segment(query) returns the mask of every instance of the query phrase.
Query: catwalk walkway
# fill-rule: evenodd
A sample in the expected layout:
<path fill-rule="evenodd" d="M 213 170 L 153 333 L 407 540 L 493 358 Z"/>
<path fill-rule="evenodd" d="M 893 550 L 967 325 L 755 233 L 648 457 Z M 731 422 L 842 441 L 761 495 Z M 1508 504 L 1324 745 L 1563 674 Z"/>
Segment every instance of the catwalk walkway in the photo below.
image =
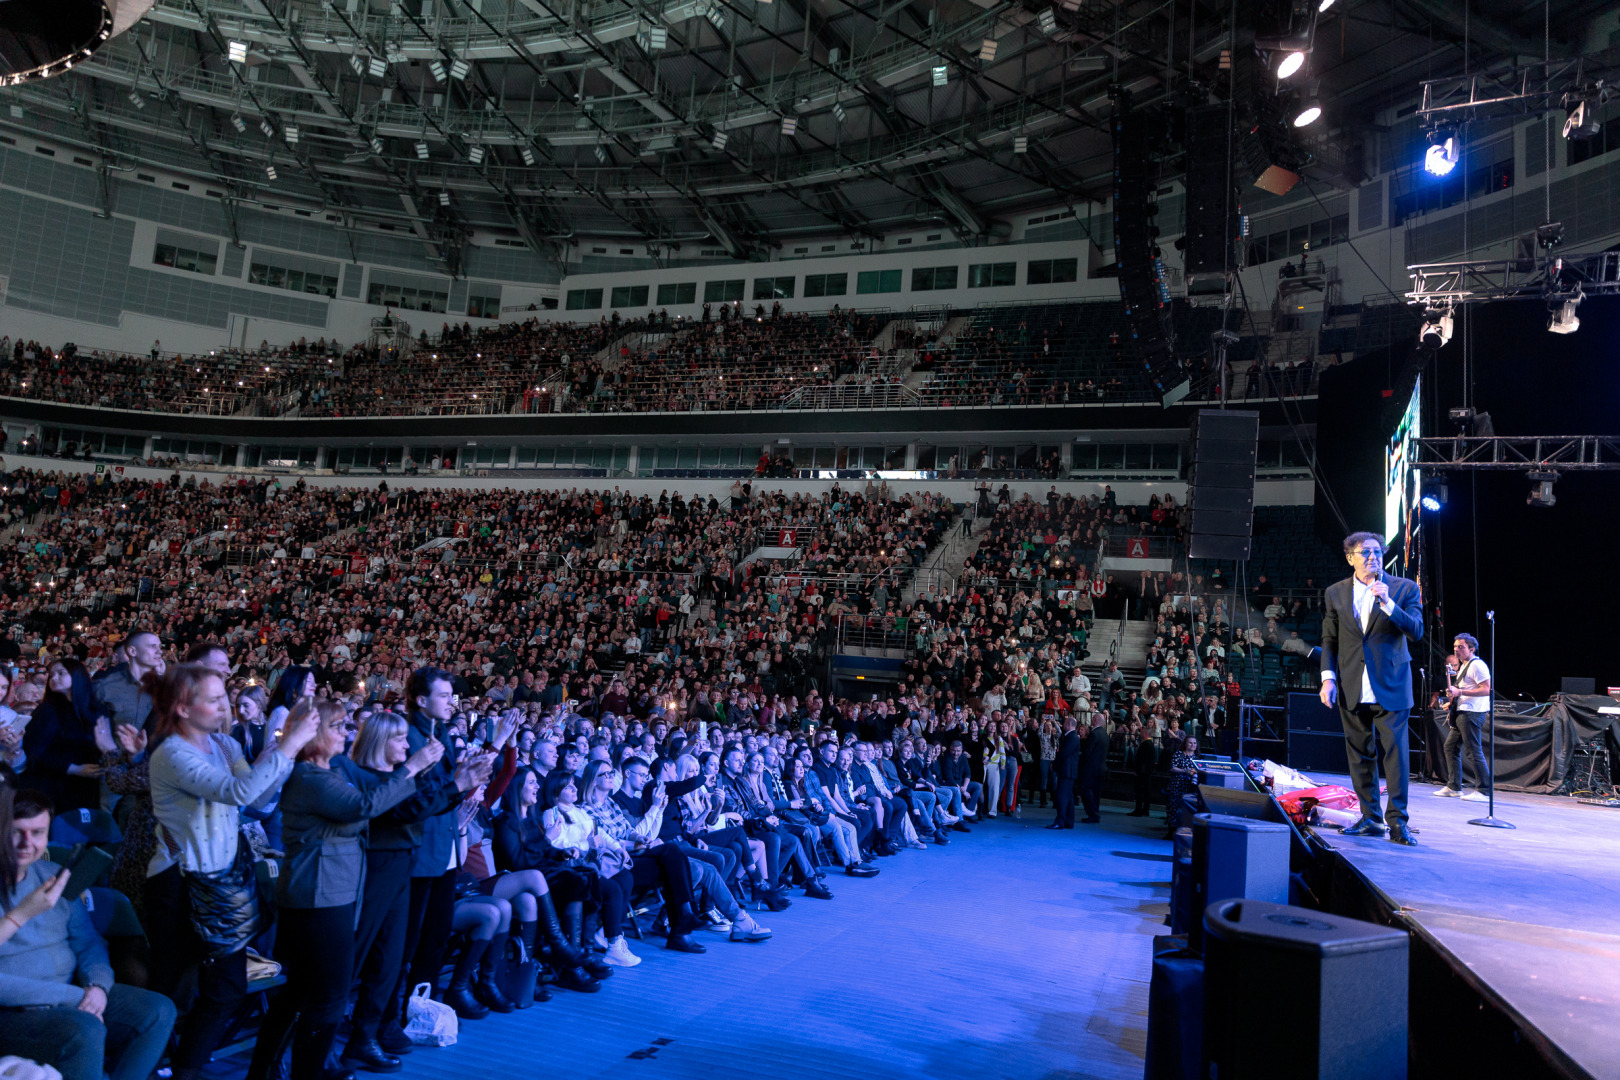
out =
<path fill-rule="evenodd" d="M 519 1080 L 536 1076 L 804 1080 L 971 1077 L 987 1080 L 1134 1080 L 1142 1076 L 1152 935 L 1165 933 L 1170 846 L 1158 838 L 1163 822 L 1127 817 L 1120 806 L 1104 807 L 1104 824 L 1062 832 L 1043 830 L 1051 811 L 1026 810 L 1023 817 L 985 822 L 949 844 L 881 860 L 883 874 L 869 881 L 830 876 L 835 901 L 796 898 L 790 911 L 758 916 L 777 936 L 762 945 L 731 944 L 717 935 L 701 934 L 709 953 L 696 957 L 667 953 L 656 937 L 632 946 L 645 962 L 610 979 L 597 995 L 558 993 L 554 1000 L 521 1012 L 462 1025 L 462 1044 L 443 1050 L 418 1049 L 405 1059 L 404 1078 Z"/>

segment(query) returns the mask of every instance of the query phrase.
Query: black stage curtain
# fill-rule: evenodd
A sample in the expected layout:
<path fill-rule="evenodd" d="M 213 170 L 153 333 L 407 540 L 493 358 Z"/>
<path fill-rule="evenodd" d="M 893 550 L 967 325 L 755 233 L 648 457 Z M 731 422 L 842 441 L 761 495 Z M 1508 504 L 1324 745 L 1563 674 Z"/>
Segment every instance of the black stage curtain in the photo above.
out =
<path fill-rule="evenodd" d="M 1600 739 L 1607 741 L 1612 758 L 1620 747 L 1620 712 L 1604 714 L 1600 709 L 1620 709 L 1620 702 L 1605 695 L 1558 695 L 1548 704 L 1521 714 L 1522 706 L 1504 702 L 1498 703 L 1495 720 L 1496 742 L 1496 778 L 1499 789 L 1542 794 L 1554 793 L 1563 788 L 1576 747 Z"/>

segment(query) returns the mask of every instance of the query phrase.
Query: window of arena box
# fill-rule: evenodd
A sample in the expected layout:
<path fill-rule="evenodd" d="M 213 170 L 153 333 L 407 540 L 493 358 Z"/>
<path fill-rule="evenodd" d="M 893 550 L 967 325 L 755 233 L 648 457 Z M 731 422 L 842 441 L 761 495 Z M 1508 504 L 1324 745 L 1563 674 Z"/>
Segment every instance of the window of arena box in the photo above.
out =
<path fill-rule="evenodd" d="M 614 308 L 637 307 L 644 307 L 648 305 L 649 286 L 618 286 L 612 288 L 610 299 L 610 306 Z"/>
<path fill-rule="evenodd" d="M 371 282 L 368 292 L 368 303 L 380 306 L 391 306 L 399 309 L 443 313 L 447 311 L 448 293 L 429 289 L 422 289 L 381 282 Z"/>
<path fill-rule="evenodd" d="M 758 300 L 789 299 L 794 298 L 795 278 L 790 276 L 784 277 L 754 278 L 753 299 Z"/>
<path fill-rule="evenodd" d="M 215 275 L 217 262 L 217 252 L 206 252 L 194 250 L 170 244 L 159 243 L 154 247 L 153 264 L 208 275 Z"/>
<path fill-rule="evenodd" d="M 804 293 L 805 297 L 841 296 L 846 295 L 848 286 L 848 273 L 830 273 L 827 274 L 806 275 Z"/>
<path fill-rule="evenodd" d="M 1015 286 L 1016 282 L 1016 262 L 1011 262 L 970 265 L 968 269 L 968 288 L 974 288 Z"/>
<path fill-rule="evenodd" d="M 657 302 L 659 306 L 685 305 L 695 303 L 696 299 L 696 282 L 687 282 L 685 283 L 667 283 L 658 285 Z"/>
<path fill-rule="evenodd" d="M 336 275 L 323 274 L 313 270 L 297 269 L 256 260 L 250 266 L 249 283 L 296 292 L 320 295 L 335 298 L 338 284 Z M 403 302 L 395 306 L 404 306 Z"/>
<path fill-rule="evenodd" d="M 1028 263 L 1026 283 L 1030 285 L 1077 282 L 1078 266 L 1077 259 L 1032 260 Z"/>
<path fill-rule="evenodd" d="M 739 301 L 743 300 L 745 283 L 743 279 L 709 281 L 705 283 L 703 299 L 705 303 L 715 303 Z"/>
<path fill-rule="evenodd" d="M 603 289 L 591 289 L 569 290 L 566 295 L 565 310 L 598 310 L 602 307 Z"/>

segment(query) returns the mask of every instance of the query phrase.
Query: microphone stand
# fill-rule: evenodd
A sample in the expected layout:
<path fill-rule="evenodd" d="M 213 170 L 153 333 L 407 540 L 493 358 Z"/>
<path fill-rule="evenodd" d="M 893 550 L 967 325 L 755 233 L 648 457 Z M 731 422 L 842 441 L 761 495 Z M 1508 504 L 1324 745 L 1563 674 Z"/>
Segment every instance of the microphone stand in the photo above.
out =
<path fill-rule="evenodd" d="M 1497 678 L 1496 661 L 1496 633 L 1495 614 L 1492 610 L 1487 612 L 1487 619 L 1490 624 L 1491 654 L 1489 665 L 1491 669 L 1490 716 L 1489 780 L 1488 791 L 1489 804 L 1487 816 L 1468 820 L 1468 824 L 1485 827 L 1514 830 L 1516 826 L 1494 816 L 1494 789 L 1496 770 L 1495 753 L 1495 687 Z"/>

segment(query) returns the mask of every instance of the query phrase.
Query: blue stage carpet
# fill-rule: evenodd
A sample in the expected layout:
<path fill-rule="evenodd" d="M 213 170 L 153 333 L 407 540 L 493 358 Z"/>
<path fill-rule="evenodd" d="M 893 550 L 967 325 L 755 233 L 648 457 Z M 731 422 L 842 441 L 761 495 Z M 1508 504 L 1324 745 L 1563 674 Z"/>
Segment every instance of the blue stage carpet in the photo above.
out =
<path fill-rule="evenodd" d="M 1135 1080 L 1142 1076 L 1152 935 L 1165 933 L 1170 861 L 1161 819 L 1128 818 L 1121 807 L 1104 807 L 1104 824 L 1063 832 L 1043 830 L 1051 811 L 1026 810 L 1022 817 L 985 822 L 949 844 L 880 860 L 883 873 L 869 881 L 829 875 L 834 901 L 796 897 L 790 911 L 756 916 L 777 933 L 769 942 L 747 946 L 702 933 L 707 955 L 689 956 L 665 952 L 658 937 L 631 944 L 644 963 L 617 973 L 595 996 L 558 992 L 554 1000 L 514 1014 L 463 1024 L 461 1044 L 441 1050 L 418 1049 L 406 1058 L 403 1078 L 532 1077 L 536 1076 L 804 1080 L 971 1077 L 975 1080 Z"/>

